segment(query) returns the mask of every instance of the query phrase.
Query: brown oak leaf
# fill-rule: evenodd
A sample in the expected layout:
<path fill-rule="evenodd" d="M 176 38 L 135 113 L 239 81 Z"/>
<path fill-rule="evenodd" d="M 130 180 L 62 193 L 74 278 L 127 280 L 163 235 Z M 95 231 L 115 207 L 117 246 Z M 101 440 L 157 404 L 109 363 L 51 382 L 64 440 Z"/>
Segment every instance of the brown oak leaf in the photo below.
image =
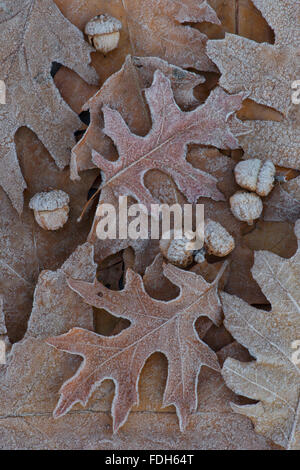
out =
<path fill-rule="evenodd" d="M 1 105 L 0 118 L 1 141 L 0 146 L 0 184 L 7 193 L 15 208 L 21 213 L 23 206 L 23 190 L 27 187 L 19 165 L 14 142 L 14 136 L 19 127 L 26 126 L 36 133 L 50 153 L 60 169 L 64 168 L 69 162 L 70 150 L 75 143 L 74 131 L 80 127 L 80 120 L 62 99 L 53 82 L 51 75 L 51 62 L 61 63 L 77 72 L 82 78 L 91 83 L 97 83 L 96 73 L 88 64 L 90 60 L 90 54 L 93 50 L 86 42 L 81 32 L 65 18 L 52 0 L 3 0 L 0 6 L 1 29 L 0 34 L 0 79 L 5 82 L 7 93 L 7 105 Z"/>
<path fill-rule="evenodd" d="M 76 248 L 80 244 L 85 242 L 93 219 L 92 210 L 79 225 L 76 221 L 87 199 L 89 190 L 96 176 L 96 170 L 85 173 L 80 181 L 75 183 L 69 179 L 69 169 L 59 170 L 56 164 L 34 134 L 26 128 L 21 128 L 16 135 L 16 146 L 23 175 L 27 185 L 24 195 L 24 209 L 22 215 L 18 216 L 5 192 L 0 187 L 0 293 L 3 297 L 6 322 L 9 337 L 14 342 L 21 339 L 26 329 L 26 324 L 31 311 L 33 294 L 39 274 L 43 269 L 57 269 Z M 70 195 L 70 210 L 68 222 L 59 231 L 45 231 L 35 221 L 33 212 L 29 207 L 29 200 L 37 193 L 52 189 L 62 189 Z"/>
<path fill-rule="evenodd" d="M 283 184 L 276 186 L 265 202 L 263 216 L 265 221 L 288 221 L 294 223 L 300 218 L 300 177 L 297 177 Z"/>
<path fill-rule="evenodd" d="M 169 363 L 169 373 L 162 406 L 175 405 L 182 430 L 186 427 L 189 415 L 197 408 L 196 386 L 200 370 L 203 365 L 215 370 L 220 369 L 214 352 L 197 336 L 194 324 L 198 317 L 206 316 L 216 324 L 221 324 L 220 307 L 217 291 L 219 279 L 225 268 L 224 266 L 213 283 L 207 283 L 201 276 L 181 270 L 171 265 L 165 265 L 164 275 L 176 285 L 180 287 L 180 295 L 171 301 L 165 302 L 151 298 L 145 291 L 142 278 L 132 270 L 127 271 L 125 289 L 119 292 L 109 290 L 96 280 L 92 284 L 71 279 L 68 284 L 90 305 L 104 309 L 119 317 L 125 318 L 131 322 L 130 327 L 113 337 L 105 337 L 80 328 L 74 328 L 64 335 L 47 339 L 48 343 L 61 350 L 82 356 L 85 360 L 76 375 L 64 384 L 61 390 L 61 397 L 53 415 L 58 417 L 67 413 L 76 402 L 86 405 L 93 391 L 105 378 L 110 378 L 115 382 L 116 392 L 112 407 L 113 425 L 115 432 L 124 424 L 133 405 L 138 404 L 138 394 L 137 387 L 139 376 L 147 358 L 154 352 L 159 351 L 165 354 Z"/>
<path fill-rule="evenodd" d="M 249 349 L 250 354 L 257 360 L 250 362 L 242 363 L 233 359 L 226 359 L 222 372 L 228 386 L 239 395 L 246 396 L 254 400 L 258 400 L 258 403 L 245 406 L 232 406 L 235 411 L 251 418 L 257 431 L 278 444 L 288 449 L 300 450 L 300 371 L 296 350 L 300 336 L 300 269 L 300 248 L 292 258 L 287 260 L 267 251 L 256 252 L 252 273 L 272 305 L 271 311 L 260 310 L 252 307 L 237 297 L 226 294 L 221 294 L 225 317 L 225 325 L 236 340 Z M 296 225 L 295 232 L 299 243 L 300 235 L 300 220 Z"/>
<path fill-rule="evenodd" d="M 127 422 L 118 434 L 112 435 L 111 419 L 109 413 L 114 390 L 111 381 L 106 381 L 93 395 L 86 410 L 82 411 L 78 405 L 69 413 L 60 419 L 53 419 L 52 414 L 61 382 L 74 374 L 80 362 L 78 357 L 58 351 L 46 344 L 44 339 L 50 335 L 64 334 L 73 325 L 89 329 L 93 329 L 93 309 L 68 287 L 65 278 L 70 277 L 92 282 L 96 267 L 93 261 L 93 247 L 87 243 L 76 250 L 57 272 L 43 270 L 38 280 L 33 308 L 25 338 L 13 346 L 11 352 L 7 342 L 7 364 L 0 367 L 0 449 L 54 449 L 129 449 L 187 449 L 270 449 L 270 444 L 261 436 L 255 434 L 249 419 L 230 410 L 230 401 L 240 404 L 244 402 L 227 388 L 219 372 L 203 367 L 197 392 L 199 405 L 197 410 L 191 417 L 189 426 L 184 434 L 178 433 L 177 415 L 172 407 L 160 409 L 167 375 L 167 362 L 162 354 L 156 353 L 147 360 L 139 381 L 139 406 L 132 411 Z M 228 347 L 220 352 L 220 358 L 225 359 L 229 352 L 239 358 L 238 350 Z M 0 312 L 0 339 L 4 339 L 6 329 Z"/>
<path fill-rule="evenodd" d="M 221 25 L 215 12 L 207 2 L 202 0 L 105 0 L 55 0 L 63 12 L 76 26 L 83 30 L 87 22 L 94 16 L 100 13 L 105 13 L 111 15 L 121 21 L 122 27 L 119 45 L 115 50 L 105 56 L 98 51 L 93 58 L 93 64 L 99 74 L 102 83 L 113 73 L 119 70 L 128 54 L 149 57 L 158 57 L 178 66 L 186 68 L 192 68 L 202 71 L 216 71 L 216 67 L 206 54 L 205 49 L 207 36 L 190 24 L 209 22 L 210 24 Z"/>
<path fill-rule="evenodd" d="M 144 56 L 155 56 L 160 57 L 176 65 L 187 68 L 192 67 L 197 69 L 210 71 L 215 70 L 214 64 L 208 59 L 205 53 L 206 36 L 199 31 L 181 23 L 194 22 L 201 22 L 205 21 L 217 24 L 220 23 L 213 9 L 208 5 L 206 1 L 199 2 L 194 0 L 183 0 L 180 2 L 169 0 L 164 0 L 159 2 L 148 0 L 122 0 L 131 46 L 135 55 Z"/>
<path fill-rule="evenodd" d="M 132 134 L 119 112 L 106 106 L 103 107 L 105 126 L 104 131 L 113 141 L 118 149 L 119 157 L 115 162 L 108 161 L 104 156 L 94 152 L 93 161 L 101 169 L 103 180 L 101 188 L 110 187 L 116 196 L 131 196 L 139 202 L 148 206 L 157 201 L 145 186 L 143 181 L 145 173 L 153 169 L 158 169 L 170 175 L 190 203 L 195 203 L 200 196 L 210 197 L 216 200 L 225 200 L 216 186 L 217 180 L 208 174 L 197 169 L 187 162 L 185 157 L 188 143 L 193 143 L 213 146 L 224 149 L 235 149 L 238 145 L 236 136 L 249 131 L 233 114 L 242 105 L 243 95 L 228 96 L 221 88 L 214 89 L 204 104 L 189 112 L 181 111 L 174 99 L 169 79 L 160 72 L 156 70 L 152 86 L 145 91 L 146 98 L 150 108 L 152 120 L 152 130 L 144 137 Z"/>
<path fill-rule="evenodd" d="M 79 178 L 79 172 L 96 166 L 92 162 L 91 154 L 94 149 L 110 160 L 117 157 L 116 151 L 110 139 L 103 133 L 104 123 L 102 109 L 105 105 L 119 111 L 133 133 L 145 136 L 151 127 L 151 117 L 142 91 L 149 87 L 152 83 L 155 70 L 161 70 L 170 80 L 175 99 L 178 105 L 184 109 L 198 103 L 194 96 L 194 88 L 205 80 L 205 78 L 170 64 L 161 59 L 152 57 L 147 58 L 127 56 L 121 69 L 110 77 L 101 88 L 83 107 L 83 111 L 89 110 L 91 122 L 83 137 L 72 150 L 71 165 L 71 178 L 75 180 Z"/>
<path fill-rule="evenodd" d="M 159 241 L 156 239 L 151 239 L 150 233 L 148 239 L 137 239 L 135 240 L 128 237 L 123 239 L 115 238 L 108 238 L 104 240 L 98 238 L 96 230 L 101 216 L 96 213 L 87 241 L 94 245 L 95 253 L 95 259 L 98 264 L 105 260 L 109 256 L 117 253 L 129 247 L 133 250 L 134 257 L 134 261 L 131 267 L 137 272 L 141 274 L 145 271 L 146 267 L 150 264 L 159 250 Z M 111 205 L 116 208 L 118 207 L 118 200 L 109 187 L 105 187 L 101 192 L 98 207 L 103 203 Z M 117 210 L 116 212 L 116 224 L 118 227 L 119 221 L 119 215 Z M 150 226 L 151 221 L 150 216 L 148 221 Z"/>
<path fill-rule="evenodd" d="M 255 223 L 255 228 L 249 228 L 249 232 L 244 235 L 244 239 L 245 243 L 253 252 L 258 251 L 270 251 L 278 255 L 283 258 L 289 258 L 293 256 L 297 250 L 298 244 L 294 232 L 294 226 L 287 222 L 278 222 L 259 220 Z"/>
<path fill-rule="evenodd" d="M 77 358 L 65 355 L 45 344 L 44 339 L 51 334 L 61 334 L 74 325 L 86 328 L 93 328 L 93 309 L 85 303 L 68 287 L 66 279 L 71 276 L 77 279 L 92 281 L 96 273 L 96 266 L 93 260 L 93 248 L 90 244 L 86 243 L 75 250 L 67 261 L 55 272 L 46 270 L 41 273 L 37 283 L 32 311 L 25 338 L 21 341 L 14 344 L 11 350 L 7 350 L 7 364 L 0 369 L 0 424 L 1 448 L 44 449 L 65 448 L 70 445 L 70 438 L 80 441 L 79 447 L 84 447 L 85 443 L 79 436 L 78 427 L 85 425 L 86 419 L 77 415 L 57 426 L 51 415 L 61 380 L 70 376 L 78 366 Z M 94 420 L 92 416 L 89 425 L 93 425 Z"/>
<path fill-rule="evenodd" d="M 226 33 L 225 40 L 209 41 L 207 47 L 208 55 L 218 66 L 222 74 L 219 84 L 231 93 L 246 91 L 251 99 L 260 104 L 273 108 L 283 114 L 281 122 L 257 120 L 252 123 L 253 133 L 241 137 L 240 142 L 250 157 L 268 158 L 278 165 L 299 169 L 300 127 L 300 107 L 292 102 L 292 82 L 299 78 L 300 66 L 300 51 L 299 47 L 300 39 L 300 2 L 293 0 L 253 0 L 254 5 L 261 11 L 264 17 L 275 32 L 275 44 L 259 43 L 249 39 Z"/>

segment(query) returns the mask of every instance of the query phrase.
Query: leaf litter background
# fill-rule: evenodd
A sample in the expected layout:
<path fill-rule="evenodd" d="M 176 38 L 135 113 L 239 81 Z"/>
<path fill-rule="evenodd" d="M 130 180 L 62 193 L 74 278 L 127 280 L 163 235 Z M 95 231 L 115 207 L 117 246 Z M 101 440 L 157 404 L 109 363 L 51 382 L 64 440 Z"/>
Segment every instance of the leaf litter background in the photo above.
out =
<path fill-rule="evenodd" d="M 71 335 L 87 330 L 108 336 L 103 342 L 124 341 L 133 326 L 127 327 L 130 316 L 118 315 L 118 303 L 112 307 L 85 297 L 79 287 L 94 281 L 95 277 L 113 291 L 109 296 L 114 298 L 125 284 L 125 271 L 130 268 L 143 276 L 145 291 L 158 302 L 174 299 L 178 293 L 177 282 L 163 275 L 157 243 L 147 242 L 101 243 L 95 239 L 94 203 L 79 225 L 77 219 L 99 174 L 91 157 L 91 148 L 112 161 L 118 157 L 112 142 L 102 131 L 104 124 L 101 108 L 106 104 L 119 112 L 133 133 L 144 137 L 151 129 L 151 117 L 141 89 L 150 87 L 156 68 L 170 78 L 176 102 L 187 112 L 205 100 L 219 78 L 218 70 L 205 55 L 204 32 L 210 39 L 222 39 L 225 32 L 237 34 L 254 42 L 274 44 L 274 33 L 257 8 L 271 2 L 243 0 L 209 1 L 221 23 L 209 7 L 204 10 L 204 23 L 197 22 L 202 13 L 192 0 L 181 2 L 162 1 L 152 37 L 144 35 L 141 15 L 147 18 L 144 2 L 108 0 L 56 0 L 57 5 L 65 17 L 82 30 L 86 22 L 101 10 L 120 18 L 124 27 L 118 49 L 107 56 L 92 52 L 92 63 L 99 75 L 99 86 L 92 71 L 82 73 L 71 53 L 67 60 L 60 51 L 81 45 L 86 55 L 82 62 L 87 71 L 89 46 L 74 28 L 66 39 L 58 23 L 55 53 L 49 54 L 50 39 L 38 53 L 45 74 L 38 82 L 44 84 L 40 96 L 47 101 L 46 93 L 53 92 L 59 105 L 52 110 L 53 123 L 61 129 L 51 140 L 43 140 L 43 125 L 40 130 L 32 125 L 31 115 L 40 116 L 40 103 L 24 117 L 19 114 L 18 126 L 7 116 L 9 128 L 10 167 L 2 160 L 1 188 L 0 290 L 3 300 L 0 331 L 9 348 L 13 344 L 7 366 L 1 366 L 0 441 L 2 449 L 51 449 L 252 449 L 299 448 L 299 370 L 291 370 L 291 364 L 286 362 L 292 334 L 300 338 L 299 311 L 288 308 L 284 299 L 277 299 L 273 291 L 286 282 L 288 294 L 299 305 L 297 246 L 293 225 L 299 217 L 299 179 L 297 171 L 297 147 L 292 151 L 290 162 L 286 151 L 283 162 L 274 154 L 274 161 L 294 170 L 280 170 L 292 180 L 275 188 L 265 202 L 263 218 L 250 228 L 233 218 L 227 202 L 204 198 L 207 216 L 219 221 L 234 235 L 237 245 L 219 282 L 227 294 L 222 294 L 225 316 L 224 327 L 219 306 L 212 316 L 200 309 L 196 326 L 199 337 L 196 341 L 206 353 L 200 374 L 195 398 L 191 399 L 191 390 L 172 396 L 172 384 L 177 387 L 178 377 L 167 382 L 168 363 L 159 344 L 154 344 L 138 381 L 139 403 L 134 405 L 124 425 L 113 435 L 111 410 L 115 392 L 114 382 L 107 380 L 91 394 L 86 406 L 75 404 L 69 412 L 58 419 L 53 418 L 61 386 L 74 375 L 81 363 L 79 356 L 66 353 L 52 347 L 45 340 L 64 350 L 83 353 L 77 342 L 62 336 L 76 326 Z M 219 150 L 191 144 L 186 160 L 211 180 L 218 178 L 217 188 L 227 199 L 236 189 L 231 170 L 242 155 L 240 150 Z M 35 222 L 27 204 L 34 193 L 51 188 L 64 189 L 71 196 L 71 216 L 65 227 L 58 232 L 44 232 Z M 275 103 L 262 102 L 256 94 L 250 96 L 238 114 L 248 126 L 253 119 L 258 133 L 270 118 L 283 127 L 297 121 L 297 109 L 284 110 Z M 146 174 L 144 183 L 148 193 L 162 202 L 186 201 L 170 176 L 155 169 Z M 206 263 L 191 267 L 202 286 L 213 282 L 222 268 L 222 262 Z M 71 152 L 75 139 L 72 133 L 87 126 L 76 117 L 84 108 L 91 111 L 91 126 Z M 166 38 L 180 38 L 175 47 L 157 42 L 157 30 L 166 32 Z M 53 61 L 63 64 L 54 77 L 55 89 L 47 77 Z M 109 186 L 101 191 L 100 200 L 114 202 L 115 195 Z M 72 181 L 66 157 L 61 164 L 52 158 L 69 154 L 64 148 L 68 139 Z M 176 334 L 171 330 L 163 336 L 171 343 L 164 352 L 170 355 Z M 250 134 L 240 140 L 246 139 L 244 149 L 251 153 L 256 139 Z M 119 365 L 120 377 L 126 377 L 129 360 L 127 356 Z M 262 340 L 251 336 L 250 332 L 257 326 L 266 333 Z M 170 64 L 158 59 L 126 58 L 129 53 L 135 56 L 157 56 Z M 14 169 L 16 177 L 11 180 L 5 175 L 4 167 Z M 122 408 L 131 405 L 127 401 L 112 411 L 115 419 Z M 183 405 L 190 405 L 186 419 L 182 422 Z M 254 250 L 269 250 L 266 254 L 256 254 L 253 272 Z M 22 194 L 25 184 L 23 213 L 19 216 Z M 184 360 L 185 353 L 171 357 L 173 361 Z M 272 274 L 263 271 L 269 258 Z M 195 275 L 180 271 L 182 280 Z M 39 4 L 47 8 L 53 2 L 42 0 Z M 103 88 L 84 106 L 110 76 Z M 222 378 L 219 368 L 226 359 Z M 254 373 L 257 386 L 250 387 Z M 13 2 L 17 11 L 23 2 Z M 9 144 L 2 131 L 1 141 Z M 193 24 L 193 30 L 180 23 Z M 190 338 L 187 324 L 187 333 L 182 339 Z M 71 397 L 71 406 L 78 400 Z M 181 433 L 177 413 L 181 418 Z M 230 92 L 244 91 L 241 87 Z M 261 81 L 265 77 L 262 66 Z M 239 316 L 235 316 L 237 302 Z M 196 369 L 192 384 L 194 390 Z M 269 391 L 264 393 L 266 383 Z"/>

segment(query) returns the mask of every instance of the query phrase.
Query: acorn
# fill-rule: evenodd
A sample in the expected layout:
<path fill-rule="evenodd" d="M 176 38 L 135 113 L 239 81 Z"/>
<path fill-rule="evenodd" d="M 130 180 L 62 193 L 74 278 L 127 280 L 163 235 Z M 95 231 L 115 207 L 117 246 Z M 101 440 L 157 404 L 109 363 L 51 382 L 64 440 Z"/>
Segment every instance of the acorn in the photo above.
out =
<path fill-rule="evenodd" d="M 262 200 L 257 194 L 248 192 L 238 191 L 234 195 L 230 197 L 230 205 L 231 211 L 236 218 L 242 221 L 246 222 L 250 225 L 252 225 L 254 220 L 258 219 L 262 213 L 263 207 Z"/>
<path fill-rule="evenodd" d="M 119 42 L 120 36 L 120 32 L 119 32 L 122 28 L 122 23 L 115 18 L 107 14 L 101 14 L 103 15 L 98 15 L 93 18 L 86 24 L 85 29 L 85 33 L 88 37 L 89 42 L 96 50 L 106 54 L 111 51 L 117 48 Z"/>
<path fill-rule="evenodd" d="M 69 203 L 70 199 L 68 194 L 61 190 L 54 190 L 47 192 L 41 192 L 34 195 L 30 201 L 29 206 L 34 212 L 35 219 L 39 226 L 45 230 L 49 230 L 53 231 L 62 228 L 68 220 L 69 212 Z"/>
<path fill-rule="evenodd" d="M 250 159 L 239 162 L 236 166 L 234 170 L 235 177 L 237 184 L 243 188 L 257 193 L 259 196 L 264 197 L 268 195 L 272 190 L 274 186 L 275 179 L 276 169 L 273 163 L 268 160 L 264 162 L 258 159 Z"/>
<path fill-rule="evenodd" d="M 212 220 L 207 220 L 205 223 L 205 236 L 204 241 L 205 249 L 207 254 L 212 255 L 219 257 L 223 257 L 227 256 L 231 252 L 232 252 L 235 246 L 235 242 L 233 237 L 229 233 L 221 224 Z"/>
<path fill-rule="evenodd" d="M 170 230 L 169 238 L 164 239 L 163 237 L 160 241 L 160 248 L 161 252 L 166 259 L 173 264 L 179 267 L 184 268 L 188 266 L 193 263 L 193 250 L 190 250 L 187 248 L 191 240 L 183 236 L 182 238 L 174 238 L 174 230 Z"/>

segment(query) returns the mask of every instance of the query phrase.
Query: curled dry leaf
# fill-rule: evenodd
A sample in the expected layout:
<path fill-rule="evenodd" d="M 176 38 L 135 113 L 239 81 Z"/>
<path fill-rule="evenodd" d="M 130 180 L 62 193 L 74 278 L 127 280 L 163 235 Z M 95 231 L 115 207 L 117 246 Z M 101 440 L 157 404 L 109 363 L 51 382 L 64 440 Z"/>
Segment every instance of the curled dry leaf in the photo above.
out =
<path fill-rule="evenodd" d="M 250 354 L 257 360 L 246 363 L 242 363 L 233 359 L 226 359 L 222 372 L 228 386 L 238 394 L 260 402 L 245 406 L 233 406 L 235 411 L 251 418 L 257 432 L 261 433 L 283 447 L 296 450 L 300 450 L 300 370 L 299 365 L 294 359 L 293 343 L 300 339 L 300 288 L 299 284 L 300 274 L 300 248 L 292 258 L 285 260 L 274 254 L 266 251 L 257 252 L 252 272 L 272 306 L 271 312 L 253 308 L 240 299 L 226 294 L 222 294 L 222 300 L 225 316 L 225 325 L 236 340 L 249 349 Z M 298 221 L 295 230 L 298 240 L 300 237 L 300 221 Z"/>
<path fill-rule="evenodd" d="M 45 338 L 50 334 L 54 335 L 67 330 L 75 324 L 87 328 L 93 328 L 93 320 L 92 309 L 80 299 L 77 304 L 78 297 L 73 294 L 68 287 L 67 280 L 70 276 L 75 279 L 90 281 L 95 277 L 97 265 L 95 263 L 93 257 L 94 252 L 92 244 L 86 243 L 76 248 L 76 249 L 57 271 L 44 270 L 40 275 L 36 286 L 33 305 L 25 337 Z"/>
<path fill-rule="evenodd" d="M 131 270 L 127 271 L 125 289 L 120 292 L 110 291 L 97 281 L 92 284 L 71 279 L 68 284 L 90 305 L 105 309 L 116 316 L 128 319 L 132 324 L 115 337 L 105 337 L 80 328 L 74 328 L 64 335 L 47 339 L 48 343 L 61 350 L 82 356 L 85 360 L 75 376 L 64 384 L 61 390 L 61 397 L 54 413 L 56 417 L 62 416 L 70 410 L 76 402 L 86 405 L 93 391 L 105 378 L 110 378 L 115 382 L 116 390 L 112 407 L 113 425 L 115 432 L 124 424 L 133 405 L 138 404 L 138 394 L 137 387 L 139 376 L 147 358 L 158 350 L 166 355 L 169 365 L 168 379 L 164 395 L 163 406 L 174 404 L 179 418 L 181 430 L 185 429 L 189 416 L 197 408 L 197 397 L 195 391 L 200 369 L 204 365 L 215 370 L 220 369 L 214 352 L 197 336 L 194 324 L 199 316 L 206 316 L 216 324 L 221 322 L 219 301 L 217 292 L 219 279 L 223 272 L 223 268 L 213 283 L 209 284 L 200 276 L 182 270 L 171 265 L 165 265 L 164 274 L 171 282 L 180 287 L 180 295 L 173 300 L 166 302 L 151 298 L 145 291 L 141 277 Z"/>
<path fill-rule="evenodd" d="M 207 48 L 208 55 L 218 66 L 222 74 L 220 81 L 220 85 L 232 93 L 244 91 L 248 92 L 251 99 L 260 104 L 271 107 L 283 114 L 280 122 L 258 120 L 253 122 L 253 133 L 241 137 L 240 142 L 250 157 L 257 157 L 263 159 L 269 158 L 276 164 L 287 167 L 299 169 L 300 125 L 300 107 L 292 103 L 292 96 L 291 83 L 299 77 L 300 67 L 299 53 L 300 33 L 299 27 L 300 21 L 300 2 L 296 0 L 253 0 L 254 5 L 261 11 L 264 17 L 275 32 L 275 44 L 259 44 L 249 39 L 226 33 L 225 39 L 220 41 L 209 41 Z"/>
<path fill-rule="evenodd" d="M 217 181 L 211 176 L 195 168 L 186 161 L 186 148 L 189 143 L 194 143 L 213 146 L 224 149 L 232 149 L 238 146 L 236 135 L 248 132 L 247 128 L 233 116 L 234 112 L 241 107 L 243 95 L 229 96 L 220 88 L 213 90 L 206 102 L 191 112 L 182 112 L 174 100 L 170 82 L 160 71 L 155 71 L 153 85 L 145 91 L 147 101 L 150 108 L 152 120 L 152 130 L 144 137 L 132 134 L 119 112 L 108 107 L 103 108 L 105 124 L 104 132 L 111 138 L 117 147 L 119 154 L 118 160 L 114 162 L 109 161 L 103 156 L 95 152 L 93 156 L 93 161 L 101 170 L 103 177 L 102 188 L 111 187 L 116 196 L 132 196 L 140 203 L 145 204 L 147 208 L 153 203 L 157 202 L 145 186 L 143 181 L 145 173 L 152 169 L 159 169 L 170 175 L 189 202 L 194 203 L 201 196 L 211 197 L 216 200 L 225 199 L 216 186 Z"/>
<path fill-rule="evenodd" d="M 152 0 L 122 0 L 129 34 L 134 54 L 142 56 L 155 56 L 160 57 L 175 65 L 186 68 L 191 67 L 201 70 L 214 71 L 215 67 L 211 60 L 207 57 L 205 52 L 206 36 L 199 31 L 181 23 L 203 22 L 204 21 L 218 24 L 220 23 L 214 11 L 206 1 L 184 0 L 177 2 L 166 0 L 158 3 Z"/>
<path fill-rule="evenodd" d="M 60 169 L 64 168 L 69 162 L 69 150 L 75 144 L 74 131 L 80 127 L 80 121 L 62 99 L 54 84 L 50 73 L 52 62 L 58 62 L 74 70 L 84 79 L 90 83 L 98 83 L 95 71 L 88 65 L 92 49 L 85 41 L 82 33 L 65 18 L 52 0 L 3 0 L 0 7 L 1 28 L 0 37 L 0 79 L 5 81 L 7 92 L 7 103 L 1 107 L 0 120 L 1 143 L 0 148 L 0 185 L 5 190 L 17 211 L 21 214 L 23 207 L 23 192 L 26 186 L 19 164 L 14 143 L 14 136 L 19 127 L 26 126 L 36 133 L 50 153 Z"/>

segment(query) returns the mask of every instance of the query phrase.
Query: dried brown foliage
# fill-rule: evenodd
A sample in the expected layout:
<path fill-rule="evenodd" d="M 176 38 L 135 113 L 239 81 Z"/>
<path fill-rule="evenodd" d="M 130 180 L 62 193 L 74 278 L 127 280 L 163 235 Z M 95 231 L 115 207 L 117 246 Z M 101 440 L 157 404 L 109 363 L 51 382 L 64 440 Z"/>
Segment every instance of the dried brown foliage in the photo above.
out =
<path fill-rule="evenodd" d="M 299 175 L 299 107 L 291 102 L 291 82 L 299 78 L 299 39 L 300 9 L 298 0 L 14 0 L 0 1 L 0 80 L 5 80 L 7 104 L 0 104 L 0 351 L 6 348 L 6 364 L 0 364 L 0 447 L 4 449 L 300 449 L 299 409 L 300 279 L 298 250 L 300 206 Z M 206 218 L 220 223 L 234 238 L 235 248 L 224 260 L 205 253 L 205 260 L 179 270 L 159 253 L 159 240 L 98 239 L 97 228 L 104 202 L 118 208 L 118 196 L 129 196 L 128 203 L 204 204 Z M 275 162 L 277 177 L 273 191 L 264 199 L 262 218 L 250 226 L 233 217 L 228 200 L 239 189 L 232 174 L 237 161 L 254 157 Z M 70 216 L 64 227 L 54 232 L 41 229 L 28 203 L 35 194 L 55 189 L 67 192 L 70 198 Z M 92 49 L 82 31 L 90 18 L 105 12 L 123 22 L 118 48 L 105 55 Z"/>

